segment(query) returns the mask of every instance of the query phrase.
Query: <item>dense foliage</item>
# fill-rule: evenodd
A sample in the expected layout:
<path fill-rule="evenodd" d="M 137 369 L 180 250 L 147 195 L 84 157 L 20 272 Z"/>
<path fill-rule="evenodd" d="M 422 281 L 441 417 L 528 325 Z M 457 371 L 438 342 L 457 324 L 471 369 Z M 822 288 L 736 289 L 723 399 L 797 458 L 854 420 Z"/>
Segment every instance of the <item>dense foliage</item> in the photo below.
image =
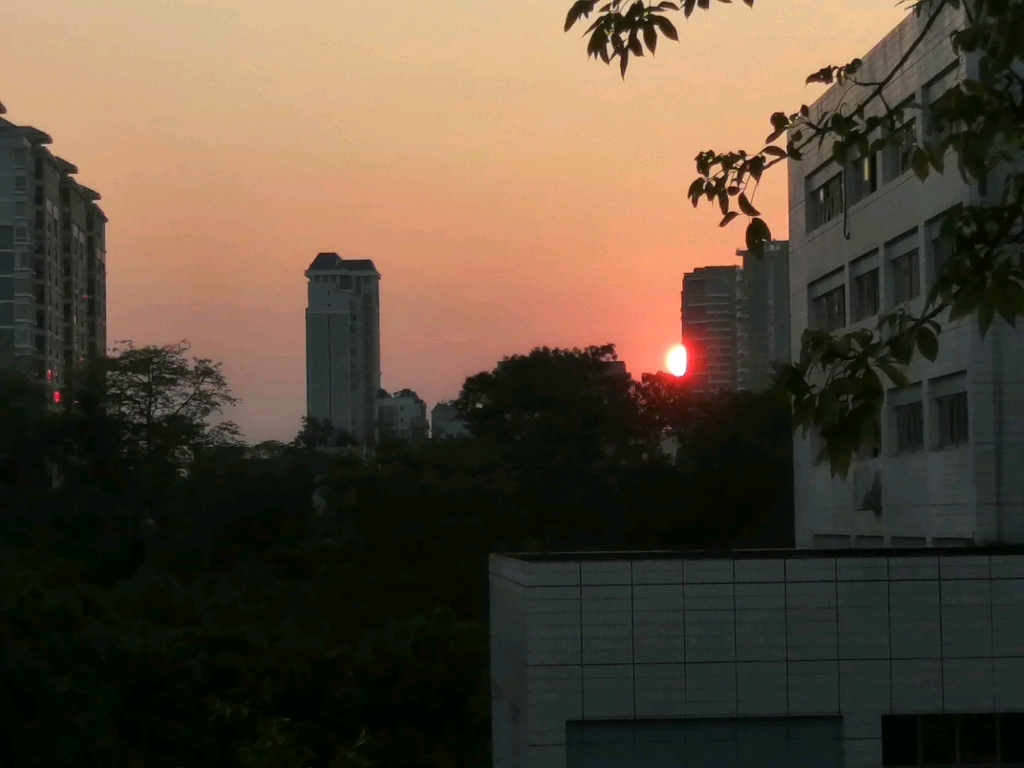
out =
<path fill-rule="evenodd" d="M 840 66 L 828 65 L 807 77 L 807 83 L 834 84 L 844 91 L 834 110 L 779 111 L 771 116 L 771 131 L 760 151 L 700 152 L 696 158 L 697 176 L 687 193 L 695 207 L 704 199 L 721 210 L 723 227 L 742 215 L 747 218 L 746 246 L 761 255 L 772 234 L 752 202 L 764 172 L 790 158 L 799 160 L 808 146 L 830 144 L 833 158 L 841 166 L 892 145 L 906 148 L 914 173 L 923 181 L 932 173 L 951 173 L 953 165 L 965 183 L 976 187 L 982 204 L 967 205 L 945 217 L 942 234 L 951 252 L 919 312 L 904 304 L 879 315 L 876 327 L 835 334 L 811 328 L 804 332 L 799 357 L 779 381 L 791 403 L 796 427 L 816 429 L 825 439 L 823 451 L 835 473 L 845 475 L 857 450 L 877 446 L 884 387 L 908 384 L 904 368 L 916 354 L 934 361 L 939 351 L 937 336 L 945 325 L 965 317 L 974 318 L 983 337 L 994 321 L 1013 325 L 1024 313 L 1024 173 L 1021 163 L 1024 127 L 1024 0 L 908 0 L 907 4 L 922 20 L 897 61 L 884 73 L 865 79 L 859 58 Z M 654 52 L 660 35 L 678 41 L 678 33 L 668 16 L 680 11 L 688 19 L 695 9 L 710 10 L 710 0 L 647 3 L 642 0 L 610 0 L 599 7 L 599 0 L 575 0 L 564 23 L 567 31 L 596 11 L 596 19 L 587 30 L 589 55 L 609 63 L 617 61 L 623 78 L 631 58 Z M 899 104 L 890 86 L 942 18 L 952 19 L 951 47 L 960 58 L 973 63 L 965 78 L 955 83 L 932 104 Z M 915 125 L 929 126 L 919 140 Z"/>
<path fill-rule="evenodd" d="M 210 422 L 230 396 L 213 363 L 186 359 L 184 347 L 135 349 L 104 361 L 96 375 L 86 372 L 55 411 L 31 383 L 8 377 L 0 388 L 0 634 L 5 652 L 0 679 L 0 749 L 13 765 L 93 766 L 480 766 L 489 764 L 489 696 L 486 559 L 489 552 L 538 549 L 717 546 L 730 543 L 788 544 L 792 518 L 787 414 L 769 396 L 696 397 L 666 376 L 646 376 L 641 383 L 606 373 L 614 349 L 540 350 L 501 362 L 493 371 L 468 379 L 460 401 L 476 436 L 413 447 L 395 443 L 377 446 L 371 459 L 340 447 L 317 448 L 308 422 L 292 444 L 244 445 Z M 207 408 L 178 408 L 185 385 L 205 394 Z M 174 409 L 127 411 L 142 391 Z M 677 463 L 651 448 L 669 433 L 678 436 Z M 150 420 L 165 426 L 141 431 Z"/>

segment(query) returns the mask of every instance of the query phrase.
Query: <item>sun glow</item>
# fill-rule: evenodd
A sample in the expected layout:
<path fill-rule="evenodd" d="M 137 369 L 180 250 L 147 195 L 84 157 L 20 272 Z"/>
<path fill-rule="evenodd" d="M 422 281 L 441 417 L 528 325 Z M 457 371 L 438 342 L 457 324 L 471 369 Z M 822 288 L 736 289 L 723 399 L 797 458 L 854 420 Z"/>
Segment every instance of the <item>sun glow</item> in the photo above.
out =
<path fill-rule="evenodd" d="M 680 344 L 672 348 L 667 355 L 666 361 L 669 372 L 676 377 L 681 377 L 686 374 L 688 365 L 688 355 L 686 347 Z"/>

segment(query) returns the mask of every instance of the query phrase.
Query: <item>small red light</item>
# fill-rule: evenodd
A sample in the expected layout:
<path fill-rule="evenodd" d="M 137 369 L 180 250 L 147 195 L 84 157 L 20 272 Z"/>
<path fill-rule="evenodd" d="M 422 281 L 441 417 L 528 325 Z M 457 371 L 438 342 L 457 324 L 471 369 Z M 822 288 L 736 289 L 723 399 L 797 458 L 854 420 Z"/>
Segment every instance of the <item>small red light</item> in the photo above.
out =
<path fill-rule="evenodd" d="M 58 390 L 53 392 L 53 399 L 55 404 L 59 404 L 61 401 L 61 392 Z"/>
<path fill-rule="evenodd" d="M 49 369 L 47 371 L 46 377 L 47 375 L 47 381 L 52 381 L 53 379 L 53 371 Z"/>

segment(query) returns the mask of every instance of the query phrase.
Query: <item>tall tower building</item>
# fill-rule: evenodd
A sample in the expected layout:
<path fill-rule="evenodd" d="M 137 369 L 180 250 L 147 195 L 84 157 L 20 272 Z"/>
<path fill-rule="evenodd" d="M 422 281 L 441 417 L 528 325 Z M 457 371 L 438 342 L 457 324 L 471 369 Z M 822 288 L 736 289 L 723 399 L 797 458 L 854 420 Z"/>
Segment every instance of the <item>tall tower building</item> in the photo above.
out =
<path fill-rule="evenodd" d="M 778 365 L 791 362 L 788 241 L 773 241 L 767 245 L 763 256 L 759 258 L 744 250 L 738 250 L 736 255 L 743 259 L 739 282 L 739 312 L 737 385 L 739 390 L 762 391 L 771 387 L 773 371 Z"/>
<path fill-rule="evenodd" d="M 305 273 L 308 281 L 308 306 L 306 312 L 306 357 L 307 415 L 312 418 L 329 419 L 336 429 L 343 430 L 365 445 L 376 439 L 376 399 L 380 384 L 379 282 L 381 277 L 371 260 L 345 260 L 335 253 L 319 253 Z"/>
<path fill-rule="evenodd" d="M 74 366 L 106 352 L 105 229 L 107 218 L 97 204 L 101 195 L 73 179 L 79 169 L 50 152 L 51 137 L 36 128 L 19 126 L 0 118 L 0 367 L 15 367 L 47 383 L 56 400 Z"/>
<path fill-rule="evenodd" d="M 684 276 L 682 295 L 682 337 L 694 362 L 695 389 L 702 391 L 735 391 L 737 387 L 739 312 L 740 287 L 739 283 L 740 269 L 734 266 L 699 268 Z"/>

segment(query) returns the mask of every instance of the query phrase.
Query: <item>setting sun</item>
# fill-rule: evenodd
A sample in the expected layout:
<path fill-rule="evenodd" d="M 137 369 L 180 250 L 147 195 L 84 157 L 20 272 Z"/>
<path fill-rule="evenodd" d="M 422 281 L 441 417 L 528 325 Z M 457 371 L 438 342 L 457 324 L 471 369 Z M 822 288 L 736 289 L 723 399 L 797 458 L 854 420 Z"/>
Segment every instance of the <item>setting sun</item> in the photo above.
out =
<path fill-rule="evenodd" d="M 676 377 L 680 377 L 684 376 L 687 370 L 688 362 L 688 355 L 686 347 L 680 344 L 672 348 L 667 355 L 667 366 L 670 373 Z"/>

